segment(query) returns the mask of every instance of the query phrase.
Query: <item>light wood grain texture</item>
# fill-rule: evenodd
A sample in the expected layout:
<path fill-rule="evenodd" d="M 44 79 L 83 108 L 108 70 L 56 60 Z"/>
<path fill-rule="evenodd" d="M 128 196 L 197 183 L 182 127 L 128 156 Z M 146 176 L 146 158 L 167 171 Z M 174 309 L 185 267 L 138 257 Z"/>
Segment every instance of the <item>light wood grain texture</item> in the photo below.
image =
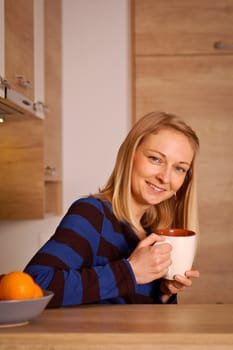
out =
<path fill-rule="evenodd" d="M 28 117 L 24 116 L 22 119 L 10 121 L 10 116 L 6 122 L 0 125 L 0 189 L 0 218 L 5 220 L 16 219 L 23 219 L 42 218 L 44 214 L 44 194 L 43 143 L 43 122 L 33 117 Z"/>
<path fill-rule="evenodd" d="M 45 8 L 45 16 L 44 20 L 45 28 L 45 102 L 48 107 L 48 112 L 45 119 L 45 166 L 48 166 L 56 168 L 56 176 L 46 177 L 50 181 L 56 181 L 61 180 L 61 126 L 62 103 L 61 82 L 61 71 L 62 67 L 61 60 L 61 52 L 62 48 L 61 37 L 61 0 L 46 0 L 44 4 Z"/>
<path fill-rule="evenodd" d="M 59 181 L 46 181 L 45 184 L 45 211 L 47 216 L 62 213 L 62 183 Z"/>
<path fill-rule="evenodd" d="M 70 349 L 123 349 L 167 349 L 216 349 L 220 350 L 231 349 L 233 344 L 233 305 L 119 305 L 111 306 L 90 305 L 73 308 L 45 310 L 42 315 L 25 326 L 6 328 L 0 328 L 0 349 L 4 350 L 14 348 L 15 350 L 22 349 Z"/>
<path fill-rule="evenodd" d="M 34 101 L 34 60 L 33 31 L 33 0 L 17 0 L 17 6 L 15 0 L 5 0 L 5 77 L 8 81 L 11 87 Z M 18 81 L 16 78 L 17 75 L 22 75 L 25 80 L 29 80 L 32 84 L 32 88 L 25 88 L 20 86 Z"/>
<path fill-rule="evenodd" d="M 224 44 L 229 45 L 233 45 L 233 34 L 232 30 L 233 14 L 233 2 L 225 0 L 223 1 L 199 0 L 192 1 L 182 0 L 155 0 L 134 0 L 133 4 L 135 20 L 136 50 L 136 55 L 175 54 L 219 54 L 219 50 L 213 49 L 213 45 L 216 41 L 220 41 Z M 220 50 L 222 52 L 228 52 L 228 50 Z"/>
<path fill-rule="evenodd" d="M 45 174 L 46 188 L 46 213 L 61 215 L 62 211 L 62 188 L 61 184 L 62 178 L 62 147 L 61 143 L 62 133 L 62 112 L 61 71 L 62 67 L 61 58 L 62 47 L 61 28 L 61 0 L 47 0 L 44 2 L 45 10 L 45 102 L 48 107 L 48 112 L 45 119 L 45 136 L 44 140 L 45 144 L 45 167 L 55 168 L 55 171 L 53 175 Z"/>
<path fill-rule="evenodd" d="M 233 218 L 232 214 L 233 204 L 233 185 L 232 181 L 233 175 L 233 144 L 232 140 L 233 128 L 233 120 L 231 116 L 233 108 L 233 102 L 231 94 L 233 90 L 233 81 L 231 77 L 233 62 L 233 56 L 219 56 L 213 57 L 194 56 L 182 57 L 178 56 L 168 57 L 155 57 L 137 57 L 136 62 L 137 69 L 136 76 L 136 105 L 137 117 L 154 110 L 161 110 L 175 113 L 181 116 L 194 127 L 200 137 L 201 147 L 198 159 L 198 185 L 199 215 L 201 232 L 200 247 L 197 258 L 197 265 L 202 273 L 202 282 L 199 289 L 192 294 L 190 301 L 195 302 L 233 302 L 233 296 L 228 291 L 233 289 L 233 280 L 227 276 L 233 274 L 233 238 L 230 234 L 233 229 Z M 221 288 L 224 283 L 228 288 Z M 201 288 L 205 286 L 205 293 Z M 205 282 L 206 278 L 211 280 Z M 181 297 L 187 301 L 186 297 Z M 213 276 L 215 270 L 215 279 Z"/>
<path fill-rule="evenodd" d="M 135 119 L 139 118 L 146 113 L 157 110 L 171 112 L 179 115 L 194 127 L 200 138 L 201 146 L 198 162 L 198 191 L 200 230 L 201 234 L 195 265 L 201 272 L 200 280 L 194 282 L 194 286 L 179 297 L 181 303 L 233 303 L 233 281 L 232 277 L 233 269 L 233 259 L 232 255 L 233 247 L 233 217 L 232 213 L 233 207 L 233 143 L 232 139 L 233 129 L 233 101 L 232 97 L 233 85 L 232 73 L 233 61 L 233 50 L 215 52 L 211 47 L 212 40 L 223 40 L 223 42 L 232 43 L 232 17 L 233 1 L 212 2 L 208 0 L 192 2 L 179 0 L 169 1 L 136 0 L 132 1 L 133 31 L 132 39 L 135 49 L 133 55 L 134 61 L 133 92 Z"/>
<path fill-rule="evenodd" d="M 43 218 L 45 214 L 58 215 L 62 214 L 62 199 L 61 126 L 61 8 L 61 0 L 45 0 L 44 5 L 44 23 L 45 45 L 44 50 L 45 54 L 44 61 L 45 102 L 49 109 L 44 121 L 20 116 L 16 114 L 9 117 L 4 125 L 0 125 L 0 147 L 1 151 L 0 160 L 1 171 L 0 178 L 1 182 L 0 187 L 1 191 L 0 202 L 0 219 L 32 219 Z M 16 7 L 15 1 L 5 0 L 5 7 L 6 77 L 12 88 L 34 100 L 34 39 L 33 0 L 19 0 Z M 17 73 L 32 81 L 32 89 L 22 88 L 15 79 Z M 51 175 L 45 174 L 45 170 L 47 166 L 54 170 Z"/>

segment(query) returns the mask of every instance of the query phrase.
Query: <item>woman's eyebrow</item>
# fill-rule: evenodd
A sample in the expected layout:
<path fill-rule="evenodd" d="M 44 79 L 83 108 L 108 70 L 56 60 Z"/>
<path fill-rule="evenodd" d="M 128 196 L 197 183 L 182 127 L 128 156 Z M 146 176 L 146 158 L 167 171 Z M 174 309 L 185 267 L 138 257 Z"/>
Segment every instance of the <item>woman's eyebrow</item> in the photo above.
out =
<path fill-rule="evenodd" d="M 166 158 L 166 155 L 159 151 L 155 149 L 149 149 L 149 151 L 158 153 L 159 154 L 163 157 Z"/>
<path fill-rule="evenodd" d="M 179 164 L 185 164 L 189 166 L 192 165 L 188 162 L 184 161 L 180 161 Z"/>

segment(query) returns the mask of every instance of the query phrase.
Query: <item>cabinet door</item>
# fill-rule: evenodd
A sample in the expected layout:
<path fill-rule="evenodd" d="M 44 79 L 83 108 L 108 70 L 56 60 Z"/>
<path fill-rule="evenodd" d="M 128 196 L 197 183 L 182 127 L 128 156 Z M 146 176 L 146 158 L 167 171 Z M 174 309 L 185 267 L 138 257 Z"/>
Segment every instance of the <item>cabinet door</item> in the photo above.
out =
<path fill-rule="evenodd" d="M 219 49 L 214 47 L 220 42 L 224 45 L 233 45 L 233 33 L 232 29 L 233 17 L 233 4 L 232 0 L 223 0 L 219 1 L 205 0 L 197 0 L 193 1 L 181 0 L 132 0 L 132 12 L 134 25 L 135 55 L 154 55 L 161 54 L 165 55 L 190 54 L 210 54 L 219 53 Z M 227 49 L 222 48 L 220 52 L 228 52 Z"/>
<path fill-rule="evenodd" d="M 0 220 L 23 219 L 37 219 L 44 217 L 45 201 L 44 174 L 43 145 L 43 122 L 36 118 L 24 116 L 23 120 L 14 120 L 0 124 L 0 188 Z"/>
<path fill-rule="evenodd" d="M 201 277 L 190 290 L 186 291 L 179 298 L 180 302 L 213 303 L 220 302 L 229 303 L 233 301 L 232 295 L 233 281 L 230 277 L 233 273 L 232 262 L 233 239 L 231 233 L 233 229 L 233 218 L 232 214 L 233 202 L 233 167 L 232 163 L 233 155 L 233 143 L 232 139 L 233 129 L 233 101 L 232 97 L 233 85 L 233 35 L 232 31 L 233 13 L 233 1 L 214 2 L 206 0 L 192 2 L 177 0 L 170 1 L 134 0 L 133 5 L 133 44 L 135 48 L 133 56 L 134 67 L 133 86 L 133 98 L 134 116 L 136 120 L 148 112 L 157 110 L 175 113 L 179 115 L 192 125 L 199 135 L 201 144 L 200 153 L 198 159 L 198 195 L 200 230 L 200 242 L 195 265 L 201 272 Z M 212 44 L 217 41 L 229 45 L 222 49 L 215 49 Z"/>
<path fill-rule="evenodd" d="M 4 59 L 5 61 L 4 52 L 4 4 L 3 0 L 0 0 L 0 77 L 3 78 L 4 74 Z M 0 97 L 4 97 L 4 91 L 3 91 L 0 86 Z"/>
<path fill-rule="evenodd" d="M 33 0 L 9 0 L 5 0 L 5 44 L 5 78 L 13 89 L 34 101 L 34 33 L 33 10 Z"/>
<path fill-rule="evenodd" d="M 62 121 L 62 104 L 61 73 L 62 65 L 61 61 L 62 55 L 62 39 L 61 26 L 62 8 L 60 0 L 50 0 L 44 2 L 44 8 L 45 58 L 45 63 L 44 67 L 45 73 L 45 102 L 49 107 L 49 111 L 44 121 L 45 125 L 45 171 L 46 209 L 47 213 L 52 214 L 61 215 L 62 211 L 62 161 L 61 157 L 62 149 L 61 145 Z"/>

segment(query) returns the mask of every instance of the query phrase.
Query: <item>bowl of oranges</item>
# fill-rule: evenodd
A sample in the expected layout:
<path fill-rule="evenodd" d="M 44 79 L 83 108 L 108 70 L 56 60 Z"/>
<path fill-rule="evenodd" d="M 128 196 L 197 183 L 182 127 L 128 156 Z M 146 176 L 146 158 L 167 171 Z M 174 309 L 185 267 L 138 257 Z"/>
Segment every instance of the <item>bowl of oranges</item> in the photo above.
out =
<path fill-rule="evenodd" d="M 40 286 L 36 283 L 30 275 L 24 272 L 20 271 L 13 271 L 1 276 L 0 281 L 0 327 L 27 324 L 31 320 L 38 316 L 45 308 L 53 297 L 54 293 L 50 291 L 43 291 Z"/>

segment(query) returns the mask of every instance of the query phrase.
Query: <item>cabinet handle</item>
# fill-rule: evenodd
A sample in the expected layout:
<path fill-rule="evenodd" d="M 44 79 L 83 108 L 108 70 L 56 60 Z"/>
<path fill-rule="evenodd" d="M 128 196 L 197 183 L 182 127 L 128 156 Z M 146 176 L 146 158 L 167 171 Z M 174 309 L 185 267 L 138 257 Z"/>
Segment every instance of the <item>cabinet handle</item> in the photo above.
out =
<path fill-rule="evenodd" d="M 220 41 L 215 41 L 213 45 L 214 49 L 225 50 L 233 50 L 233 44 L 225 44 Z"/>
<path fill-rule="evenodd" d="M 32 88 L 32 84 L 30 80 L 26 80 L 24 76 L 22 75 L 16 75 L 16 79 L 18 79 L 18 82 L 21 87 L 28 88 Z"/>
<path fill-rule="evenodd" d="M 6 88 L 10 88 L 10 84 L 8 83 L 7 79 L 4 79 L 1 75 L 0 78 L 0 87 Z"/>
<path fill-rule="evenodd" d="M 46 113 L 50 112 L 49 111 L 48 106 L 43 103 L 44 102 L 38 101 L 33 103 L 33 108 L 35 112 Z"/>
<path fill-rule="evenodd" d="M 46 166 L 44 170 L 45 170 L 45 175 L 48 176 L 55 176 L 57 175 L 57 171 L 56 167 Z"/>

